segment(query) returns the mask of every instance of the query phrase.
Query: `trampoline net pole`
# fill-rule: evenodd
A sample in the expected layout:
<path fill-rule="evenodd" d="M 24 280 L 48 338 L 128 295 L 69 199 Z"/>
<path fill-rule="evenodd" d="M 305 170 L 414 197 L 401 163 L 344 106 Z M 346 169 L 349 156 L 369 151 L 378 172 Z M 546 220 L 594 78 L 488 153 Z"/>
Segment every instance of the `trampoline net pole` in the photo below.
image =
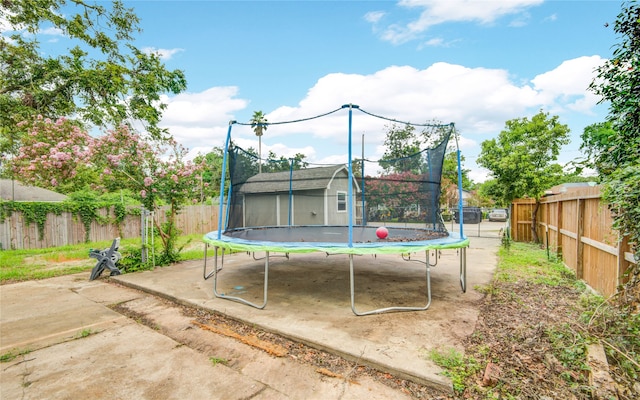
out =
<path fill-rule="evenodd" d="M 223 230 L 222 217 L 223 215 L 225 180 L 227 169 L 227 163 L 230 140 L 232 127 L 235 122 L 230 120 L 223 155 L 223 161 L 221 171 L 219 202 L 218 229 L 218 239 L 220 239 Z M 229 207 L 229 204 L 227 204 L 227 208 Z M 229 210 L 227 209 L 227 214 Z"/>
<path fill-rule="evenodd" d="M 462 196 L 463 192 L 462 185 L 462 176 L 461 157 L 461 153 L 458 142 L 457 135 L 454 130 L 455 140 L 456 138 L 457 156 L 458 180 L 458 203 L 459 221 L 460 237 L 465 238 L 464 234 L 463 219 L 464 221 L 463 210 L 463 200 Z M 454 129 L 453 124 L 452 125 L 452 129 Z"/>
<path fill-rule="evenodd" d="M 347 186 L 348 188 L 348 196 L 347 200 L 348 210 L 348 221 L 349 225 L 348 242 L 349 247 L 353 247 L 353 182 L 352 155 L 352 106 L 353 105 L 349 104 L 348 125 L 348 179 L 349 181 Z"/>

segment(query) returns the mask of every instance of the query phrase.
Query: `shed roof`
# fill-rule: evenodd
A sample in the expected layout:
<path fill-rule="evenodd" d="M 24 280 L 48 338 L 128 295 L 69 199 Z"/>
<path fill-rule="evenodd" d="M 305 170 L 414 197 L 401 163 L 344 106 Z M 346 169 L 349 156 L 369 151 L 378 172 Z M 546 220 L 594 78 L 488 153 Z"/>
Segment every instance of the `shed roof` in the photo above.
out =
<path fill-rule="evenodd" d="M 58 202 L 66 200 L 67 196 L 53 191 L 38 187 L 25 185 L 17 181 L 8 179 L 0 179 L 0 199 L 7 201 L 21 201 L 44 202 Z"/>
<path fill-rule="evenodd" d="M 239 187 L 238 191 L 244 193 L 263 193 L 288 192 L 290 187 L 289 181 L 291 180 L 291 188 L 295 191 L 325 189 L 329 188 L 331 183 L 338 174 L 342 174 L 344 178 L 348 177 L 348 168 L 344 165 L 332 165 L 332 166 L 309 168 L 299 170 L 278 172 L 270 173 L 263 173 L 252 176 L 243 184 Z M 357 190 L 359 189 L 354 177 L 354 184 Z"/>

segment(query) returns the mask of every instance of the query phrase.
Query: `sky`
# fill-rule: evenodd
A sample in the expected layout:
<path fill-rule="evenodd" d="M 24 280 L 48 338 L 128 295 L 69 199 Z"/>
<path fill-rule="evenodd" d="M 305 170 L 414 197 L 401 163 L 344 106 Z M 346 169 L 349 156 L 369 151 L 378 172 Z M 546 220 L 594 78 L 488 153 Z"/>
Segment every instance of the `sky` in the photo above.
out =
<path fill-rule="evenodd" d="M 559 161 L 563 164 L 580 157 L 580 136 L 585 126 L 605 120 L 609 107 L 587 89 L 595 76 L 595 69 L 611 56 L 617 39 L 612 27 L 621 9 L 621 1 L 486 0 L 316 1 L 124 1 L 139 17 L 142 30 L 134 42 L 138 48 L 159 54 L 168 69 L 183 69 L 189 86 L 184 93 L 162 97 L 167 106 L 160 126 L 168 128 L 176 140 L 189 149 L 191 157 L 223 146 L 231 121 L 248 122 L 255 111 L 262 111 L 270 123 L 308 119 L 353 103 L 369 113 L 404 122 L 423 124 L 429 122 L 454 123 L 460 134 L 459 146 L 471 179 L 479 183 L 491 177 L 476 162 L 483 141 L 497 137 L 509 119 L 531 117 L 541 111 L 557 117 L 571 129 L 571 143 L 563 148 Z M 343 109 L 328 116 L 297 123 L 269 125 L 262 139 L 262 156 L 271 151 L 286 158 L 302 152 L 310 163 L 347 163 L 349 152 L 349 109 Z M 351 139 L 353 156 L 376 160 L 384 154 L 384 138 L 391 122 L 370 116 L 355 109 L 352 114 Z M 240 147 L 258 149 L 258 139 L 249 126 L 232 125 L 232 138 Z M 53 31 L 48 46 L 65 46 Z"/>

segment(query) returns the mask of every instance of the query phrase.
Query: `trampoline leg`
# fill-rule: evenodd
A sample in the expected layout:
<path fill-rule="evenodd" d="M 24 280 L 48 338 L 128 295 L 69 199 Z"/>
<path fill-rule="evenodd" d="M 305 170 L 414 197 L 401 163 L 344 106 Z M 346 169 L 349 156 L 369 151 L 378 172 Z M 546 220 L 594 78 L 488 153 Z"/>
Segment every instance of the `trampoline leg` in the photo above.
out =
<path fill-rule="evenodd" d="M 219 271 L 217 268 L 217 247 L 216 252 L 215 263 L 214 268 L 212 272 L 214 279 L 214 286 L 213 291 L 215 296 L 219 298 L 230 300 L 242 303 L 251 306 L 255 308 L 261 309 L 265 308 L 267 303 L 268 281 L 269 255 L 268 250 L 266 253 L 264 271 L 265 276 L 264 279 L 264 283 L 263 294 L 264 292 L 263 304 L 258 305 L 247 300 L 239 297 L 229 296 L 224 294 L 217 291 L 217 272 Z"/>
<path fill-rule="evenodd" d="M 203 276 L 204 280 L 208 280 L 211 276 L 213 276 L 215 272 L 213 271 L 207 273 L 207 253 L 208 245 L 209 244 L 205 243 L 204 256 L 204 261 Z M 222 256 L 221 264 L 220 268 L 217 268 L 217 255 L 218 247 L 214 245 L 214 269 L 218 269 L 216 270 L 219 271 L 222 269 L 224 262 L 224 249 L 222 249 Z"/>
<path fill-rule="evenodd" d="M 429 252 L 427 249 L 426 254 L 427 259 L 425 264 L 426 270 L 426 300 L 427 302 L 425 306 L 411 307 L 398 307 L 400 306 L 381 308 L 364 312 L 357 311 L 355 304 L 355 277 L 353 259 L 353 255 L 349 254 L 350 270 L 350 283 L 351 307 L 354 314 L 358 316 L 362 316 L 382 313 L 394 311 L 422 311 L 428 309 L 431 303 L 430 267 L 429 260 Z"/>
<path fill-rule="evenodd" d="M 467 266 L 466 251 L 467 247 L 462 247 L 460 250 L 460 282 L 461 288 L 463 293 L 466 293 L 466 272 Z"/>

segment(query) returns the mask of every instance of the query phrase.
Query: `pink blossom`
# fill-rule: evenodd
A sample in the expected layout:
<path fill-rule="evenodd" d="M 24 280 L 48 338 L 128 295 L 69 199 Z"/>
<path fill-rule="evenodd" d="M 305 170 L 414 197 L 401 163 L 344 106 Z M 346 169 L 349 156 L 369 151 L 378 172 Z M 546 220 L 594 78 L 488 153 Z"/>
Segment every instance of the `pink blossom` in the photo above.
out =
<path fill-rule="evenodd" d="M 153 179 L 150 177 L 145 177 L 144 180 L 144 184 L 145 186 L 149 186 L 153 183 Z"/>
<path fill-rule="evenodd" d="M 52 180 L 51 178 L 51 185 L 53 186 L 57 186 L 58 184 L 57 180 L 55 179 L 57 178 L 53 178 Z"/>
<path fill-rule="evenodd" d="M 146 190 L 142 190 L 141 189 L 140 194 L 142 198 L 146 198 L 147 194 Z"/>
<path fill-rule="evenodd" d="M 172 180 L 176 183 L 178 183 L 178 176 L 174 174 L 171 177 Z"/>

